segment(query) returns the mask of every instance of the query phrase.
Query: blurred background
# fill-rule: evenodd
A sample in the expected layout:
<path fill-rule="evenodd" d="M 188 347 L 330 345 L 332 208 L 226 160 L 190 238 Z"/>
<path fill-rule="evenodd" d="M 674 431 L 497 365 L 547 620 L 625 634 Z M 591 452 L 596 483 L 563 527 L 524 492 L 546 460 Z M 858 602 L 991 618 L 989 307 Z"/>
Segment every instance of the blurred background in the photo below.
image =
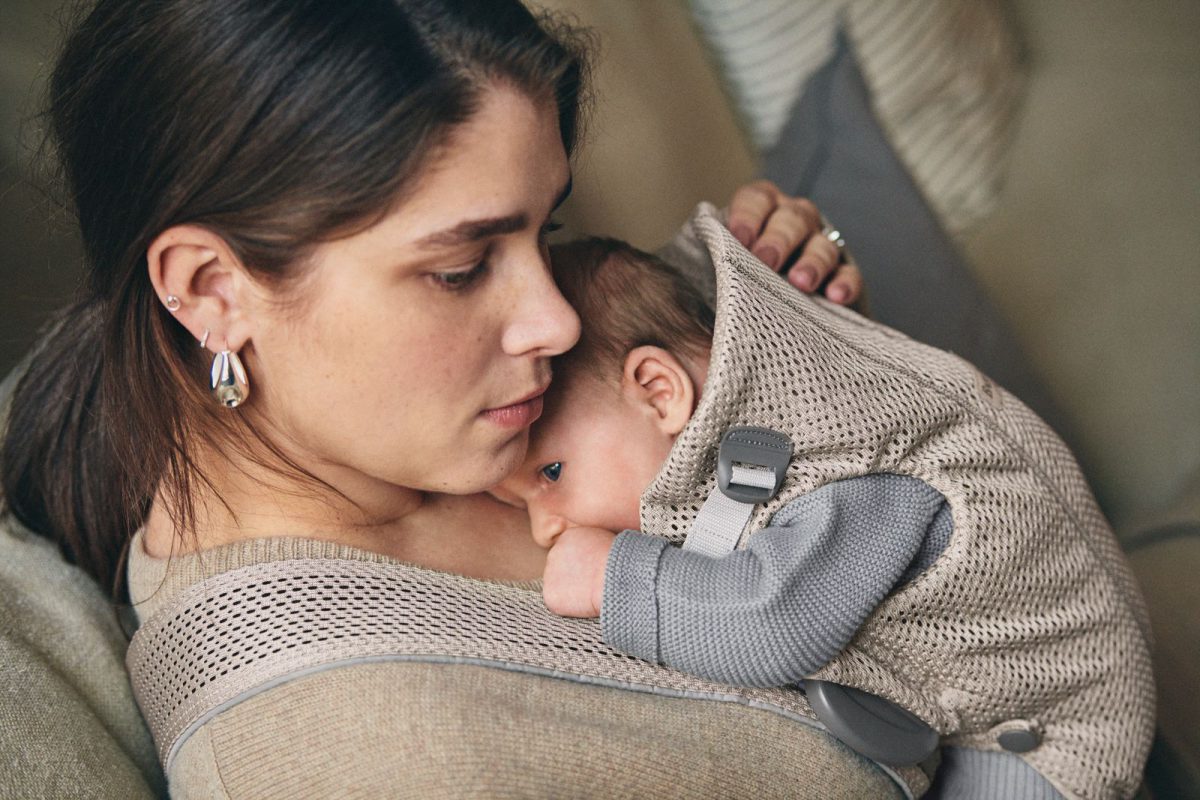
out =
<path fill-rule="evenodd" d="M 1159 628 L 1160 658 L 1196 678 L 1197 556 L 1175 533 L 1200 523 L 1200 2 L 1189 0 L 533 0 L 536 4 L 572 14 L 598 34 L 597 102 L 567 214 L 575 229 L 617 235 L 650 249 L 667 240 L 699 199 L 725 203 L 735 187 L 755 177 L 809 75 L 831 54 L 835 28 L 848 29 L 881 122 L 983 292 L 1008 325 L 1033 374 L 1062 413 L 1055 421 L 1082 462 L 1103 507 L 1129 549 L 1156 543 L 1133 554 Z M 0 376 L 17 364 L 47 314 L 70 299 L 79 279 L 79 250 L 69 218 L 47 191 L 46 165 L 37 163 L 42 127 L 36 115 L 60 30 L 61 0 L 0 0 Z M 920 143 L 949 141 L 963 126 L 938 129 L 931 115 L 947 108 L 967 115 L 989 113 L 992 136 L 975 161 L 936 173 Z M 952 75 L 941 88 L 941 108 L 910 86 L 921 76 L 887 60 L 944 46 Z M 1163 701 L 1183 749 L 1200 752 L 1191 681 L 1173 681 Z M 964 84 L 975 74 L 983 76 L 976 96 Z M 929 40 L 930 31 L 946 30 L 947 42 Z M 1162 628 L 1191 631 L 1163 639 Z"/>
<path fill-rule="evenodd" d="M 952 233 L 971 270 L 1012 328 L 1035 372 L 1063 412 L 1060 426 L 1084 464 L 1104 508 L 1125 537 L 1200 494 L 1200 3 L 1195 0 L 1020 0 L 1009 6 L 1022 77 L 995 207 Z M 544 0 L 540 4 L 571 11 L 599 33 L 598 106 L 581 156 L 571 216 L 579 228 L 625 237 L 646 248 L 665 242 L 699 199 L 724 203 L 735 186 L 757 175 L 764 126 L 739 114 L 737 90 L 682 0 Z M 60 28 L 61 0 L 2 0 L 0 21 L 0 375 L 25 353 L 45 315 L 68 300 L 78 281 L 79 252 L 70 218 L 47 193 L 35 162 L 42 128 L 36 115 Z M 725 5 L 733 19 L 753 21 L 781 0 L 709 0 L 691 4 L 702 11 Z M 832 11 L 796 36 L 820 37 Z M 900 8 L 937 5 L 931 0 L 900 0 Z M 841 3 L 808 2 L 829 11 Z"/>

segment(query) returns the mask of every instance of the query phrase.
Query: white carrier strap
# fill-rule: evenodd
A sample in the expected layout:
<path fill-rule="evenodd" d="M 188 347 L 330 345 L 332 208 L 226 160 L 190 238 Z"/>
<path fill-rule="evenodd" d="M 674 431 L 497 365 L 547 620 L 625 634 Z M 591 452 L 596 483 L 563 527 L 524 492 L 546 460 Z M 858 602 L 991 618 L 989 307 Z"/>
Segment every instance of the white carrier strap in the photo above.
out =
<path fill-rule="evenodd" d="M 602 642 L 598 621 L 557 617 L 546 610 L 537 591 L 468 579 L 401 564 L 334 559 L 305 559 L 266 562 L 225 572 L 186 588 L 155 614 L 136 632 L 126 658 L 134 693 L 167 769 L 187 738 L 214 715 L 275 685 L 328 669 L 364 662 L 398 660 L 474 664 L 673 696 L 734 702 L 773 711 L 801 724 L 822 729 L 804 695 L 796 690 L 736 688 L 713 683 L 617 653 Z M 880 766 L 909 797 L 921 795 L 930 781 L 919 767 Z"/>

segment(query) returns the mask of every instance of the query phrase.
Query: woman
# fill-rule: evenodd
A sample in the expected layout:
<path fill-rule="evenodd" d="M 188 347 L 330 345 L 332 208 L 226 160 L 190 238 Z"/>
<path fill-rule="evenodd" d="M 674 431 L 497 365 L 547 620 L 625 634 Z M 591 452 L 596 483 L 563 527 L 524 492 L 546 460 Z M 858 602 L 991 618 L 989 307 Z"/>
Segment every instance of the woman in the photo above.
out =
<path fill-rule="evenodd" d="M 550 375 L 550 359 L 575 344 L 579 321 L 549 278 L 544 239 L 570 186 L 569 156 L 578 133 L 584 66 L 567 36 L 549 36 L 515 0 L 420 1 L 102 0 L 67 41 L 51 82 L 53 134 L 80 222 L 89 267 L 86 298 L 62 315 L 16 392 L 3 454 L 4 496 L 20 521 L 48 536 L 105 585 L 116 585 L 127 548 L 131 593 L 143 618 L 199 577 L 254 561 L 303 558 L 392 559 L 481 579 L 519 581 L 540 577 L 543 559 L 522 514 L 481 494 L 519 464 Z M 768 713 L 730 704 L 677 700 L 465 665 L 388 663 L 354 666 L 283 684 L 214 718 L 191 736 L 169 771 L 173 794 L 231 796 L 367 794 L 795 794 L 798 783 L 820 779 L 822 797 L 894 792 L 886 777 L 825 737 Z M 838 258 L 811 208 L 761 183 L 738 193 L 729 216 L 733 231 L 775 265 L 799 251 L 801 270 L 829 276 Z M 857 273 L 843 267 L 827 282 L 829 296 L 850 303 L 860 291 Z M 746 755 L 715 767 L 707 754 L 720 745 Z"/>

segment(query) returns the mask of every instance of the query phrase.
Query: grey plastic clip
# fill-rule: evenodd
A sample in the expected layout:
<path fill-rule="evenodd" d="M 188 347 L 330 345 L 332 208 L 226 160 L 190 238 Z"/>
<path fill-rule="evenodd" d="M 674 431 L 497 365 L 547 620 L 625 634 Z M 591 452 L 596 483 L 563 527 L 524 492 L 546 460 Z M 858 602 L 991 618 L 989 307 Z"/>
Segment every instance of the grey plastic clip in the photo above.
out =
<path fill-rule="evenodd" d="M 885 764 L 896 766 L 916 764 L 930 756 L 938 746 L 938 733 L 918 717 L 888 700 L 861 690 L 827 681 L 805 680 L 804 686 L 810 705 L 819 718 L 836 738 L 866 757 Z"/>
<path fill-rule="evenodd" d="M 782 486 L 793 451 L 793 444 L 787 436 L 769 429 L 747 426 L 741 426 L 730 429 L 722 438 L 719 449 L 717 471 L 718 487 L 723 494 L 736 501 L 752 504 L 758 504 L 773 498 Z M 770 469 L 774 477 L 774 487 L 770 489 L 731 483 L 734 463 L 756 467 Z"/>

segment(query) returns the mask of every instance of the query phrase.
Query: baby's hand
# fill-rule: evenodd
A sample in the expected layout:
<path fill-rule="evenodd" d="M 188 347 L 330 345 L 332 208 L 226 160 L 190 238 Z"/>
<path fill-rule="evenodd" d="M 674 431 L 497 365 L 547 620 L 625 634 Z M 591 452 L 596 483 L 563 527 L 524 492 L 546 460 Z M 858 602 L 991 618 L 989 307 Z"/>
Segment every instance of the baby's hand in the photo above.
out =
<path fill-rule="evenodd" d="M 555 538 L 547 556 L 544 574 L 543 597 L 548 610 L 563 616 L 578 617 L 598 617 L 600 613 L 606 564 L 616 533 L 599 528 L 577 527 L 567 529 Z"/>

